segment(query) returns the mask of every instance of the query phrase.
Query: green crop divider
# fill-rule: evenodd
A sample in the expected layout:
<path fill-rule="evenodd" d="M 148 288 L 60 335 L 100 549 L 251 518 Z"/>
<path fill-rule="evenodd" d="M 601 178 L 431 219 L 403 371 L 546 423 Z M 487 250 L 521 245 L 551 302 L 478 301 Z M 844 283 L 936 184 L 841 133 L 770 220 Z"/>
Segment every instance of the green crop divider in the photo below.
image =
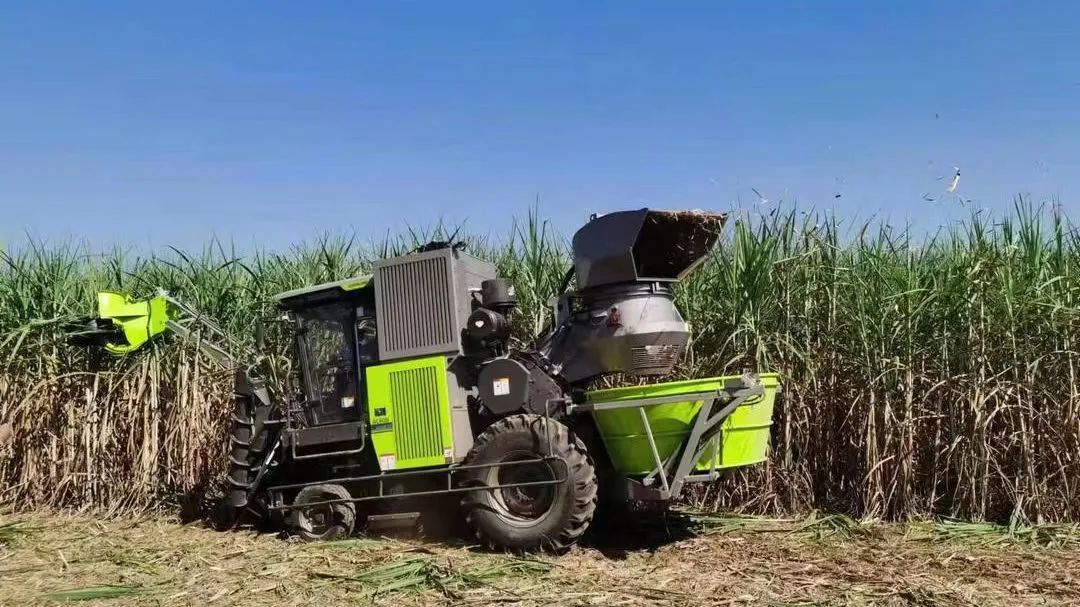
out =
<path fill-rule="evenodd" d="M 97 296 L 98 316 L 103 319 L 111 320 L 113 324 L 124 337 L 124 343 L 106 343 L 104 347 L 110 353 L 116 355 L 126 354 L 139 348 L 152 338 L 166 331 L 169 319 L 167 297 L 160 295 L 144 301 L 137 301 L 124 294 L 109 292 L 99 292 Z"/>

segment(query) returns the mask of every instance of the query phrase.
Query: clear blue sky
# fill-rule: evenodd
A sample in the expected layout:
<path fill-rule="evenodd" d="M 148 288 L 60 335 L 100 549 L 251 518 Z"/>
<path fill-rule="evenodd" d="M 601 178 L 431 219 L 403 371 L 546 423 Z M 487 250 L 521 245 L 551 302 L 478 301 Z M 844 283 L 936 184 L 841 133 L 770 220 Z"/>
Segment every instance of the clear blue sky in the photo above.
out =
<path fill-rule="evenodd" d="M 927 203 L 922 194 L 940 195 L 955 165 L 961 167 L 960 193 L 975 206 L 1006 209 L 1017 192 L 1042 200 L 1057 197 L 1068 212 L 1080 210 L 1080 4 L 1073 2 L 928 2 L 670 3 L 622 2 L 359 2 L 5 3 L 0 19 L 0 242 L 18 242 L 26 232 L 51 240 L 75 236 L 103 246 L 116 241 L 141 247 L 198 246 L 214 233 L 246 246 L 282 247 L 325 230 L 354 230 L 363 237 L 442 217 L 498 234 L 540 197 L 543 213 L 567 233 L 590 212 L 641 206 L 725 209 L 756 204 L 755 189 L 771 202 L 794 199 L 849 216 L 877 214 L 930 227 L 966 215 L 954 197 Z"/>

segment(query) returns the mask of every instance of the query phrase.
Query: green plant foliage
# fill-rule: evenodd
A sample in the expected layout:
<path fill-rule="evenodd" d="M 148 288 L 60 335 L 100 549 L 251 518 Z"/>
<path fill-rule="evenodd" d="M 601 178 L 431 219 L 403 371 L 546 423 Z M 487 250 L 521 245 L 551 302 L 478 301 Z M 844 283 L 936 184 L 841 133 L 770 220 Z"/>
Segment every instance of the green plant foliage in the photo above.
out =
<path fill-rule="evenodd" d="M 1005 217 L 979 215 L 930 235 L 873 222 L 853 226 L 830 214 L 789 209 L 732 218 L 715 252 L 677 290 L 677 302 L 696 333 L 682 376 L 708 376 L 766 370 L 784 374 L 784 392 L 777 408 L 770 465 L 740 472 L 689 497 L 701 508 L 775 513 L 821 509 L 863 518 L 901 519 L 929 514 L 1015 524 L 1080 519 L 1080 384 L 1077 355 L 1080 322 L 1080 237 L 1067 218 L 1020 203 Z M 218 241 L 195 253 L 172 249 L 150 257 L 119 249 L 102 253 L 76 243 L 31 243 L 0 253 L 0 423 L 11 423 L 16 439 L 6 453 L 0 446 L 0 500 L 30 506 L 158 507 L 209 493 L 223 470 L 229 379 L 209 370 L 192 350 L 162 339 L 145 351 L 113 361 L 69 346 L 59 337 L 64 321 L 93 313 L 94 293 L 109 289 L 144 298 L 163 288 L 213 317 L 236 338 L 250 344 L 257 320 L 273 314 L 273 293 L 368 272 L 374 259 L 407 251 L 428 240 L 464 240 L 473 253 L 494 261 L 515 284 L 521 306 L 514 323 L 518 337 L 527 342 L 550 321 L 547 301 L 556 294 L 569 265 L 568 242 L 534 210 L 501 238 L 470 236 L 464 227 L 438 224 L 366 244 L 332 234 L 284 251 L 243 255 Z"/>

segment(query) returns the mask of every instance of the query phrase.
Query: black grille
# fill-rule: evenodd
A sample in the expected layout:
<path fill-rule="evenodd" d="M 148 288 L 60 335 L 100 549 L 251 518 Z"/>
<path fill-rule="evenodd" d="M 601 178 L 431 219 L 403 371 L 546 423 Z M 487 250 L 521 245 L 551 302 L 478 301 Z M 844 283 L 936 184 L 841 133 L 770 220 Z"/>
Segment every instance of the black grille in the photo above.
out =
<path fill-rule="evenodd" d="M 454 319 L 454 303 L 449 265 L 445 256 L 412 259 L 377 268 L 377 305 L 380 333 L 379 340 L 380 356 L 386 359 L 452 350 L 457 348 L 458 341 Z"/>

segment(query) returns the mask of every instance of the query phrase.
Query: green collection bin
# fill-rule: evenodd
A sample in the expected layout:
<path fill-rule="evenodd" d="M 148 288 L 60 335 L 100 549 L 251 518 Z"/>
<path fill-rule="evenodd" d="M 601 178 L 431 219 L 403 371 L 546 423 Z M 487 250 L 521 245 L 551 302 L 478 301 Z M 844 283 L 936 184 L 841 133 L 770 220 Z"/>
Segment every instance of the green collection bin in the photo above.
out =
<path fill-rule="evenodd" d="M 764 390 L 763 396 L 750 399 L 734 411 L 722 424 L 720 434 L 712 440 L 712 447 L 697 464 L 696 469 L 703 472 L 713 468 L 724 469 L 760 463 L 766 459 L 775 397 L 780 385 L 779 374 L 767 373 L 758 375 Z M 643 475 L 653 471 L 655 464 L 637 406 L 592 412 L 614 467 L 624 475 Z M 704 402 L 688 400 L 644 407 L 661 460 L 666 459 L 688 438 L 694 419 Z M 741 376 L 728 376 L 590 391 L 586 396 L 589 402 L 612 402 L 681 395 L 720 390 L 728 380 L 737 379 Z"/>

